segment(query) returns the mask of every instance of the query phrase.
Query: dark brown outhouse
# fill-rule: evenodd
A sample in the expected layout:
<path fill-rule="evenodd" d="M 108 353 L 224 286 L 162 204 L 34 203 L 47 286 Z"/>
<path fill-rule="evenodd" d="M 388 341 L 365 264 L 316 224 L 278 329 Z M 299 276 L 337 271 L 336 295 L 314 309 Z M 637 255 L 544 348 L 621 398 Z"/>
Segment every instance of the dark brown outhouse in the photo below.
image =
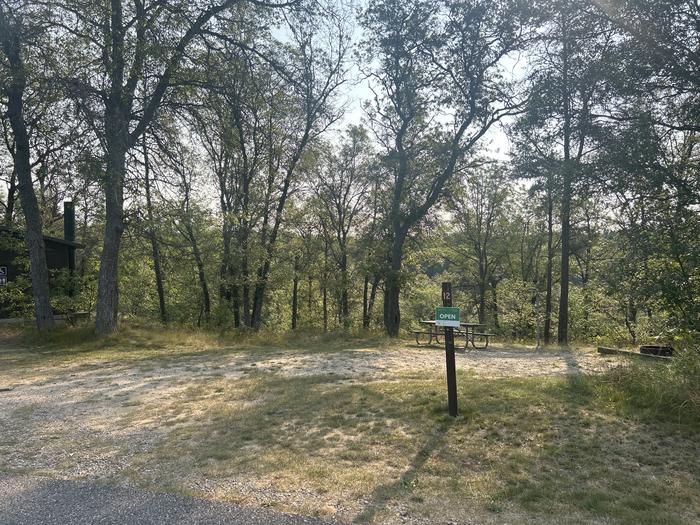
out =
<path fill-rule="evenodd" d="M 75 241 L 75 211 L 73 202 L 67 201 L 64 205 L 64 238 L 52 237 L 45 234 L 44 239 L 47 266 L 50 273 L 66 269 L 72 275 L 75 269 L 76 249 L 83 248 L 83 245 Z M 28 256 L 22 242 L 24 234 L 22 231 L 5 226 L 0 226 L 0 286 L 6 286 L 13 282 L 19 277 L 25 275 L 28 280 L 26 260 Z M 0 304 L 0 318 L 12 317 L 12 312 L 7 305 Z"/>

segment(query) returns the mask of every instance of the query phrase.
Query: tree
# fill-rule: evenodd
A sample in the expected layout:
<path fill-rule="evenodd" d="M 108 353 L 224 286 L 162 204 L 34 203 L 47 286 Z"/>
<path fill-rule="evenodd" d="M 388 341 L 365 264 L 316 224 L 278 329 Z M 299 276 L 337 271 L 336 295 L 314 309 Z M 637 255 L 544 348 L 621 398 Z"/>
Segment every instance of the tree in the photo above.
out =
<path fill-rule="evenodd" d="M 314 191 L 320 210 L 319 217 L 323 233 L 340 273 L 340 310 L 341 324 L 346 330 L 349 326 L 349 247 L 350 235 L 364 215 L 371 184 L 370 173 L 372 158 L 371 146 L 366 130 L 359 127 L 351 126 L 346 130 L 344 140 L 337 155 L 328 152 L 326 161 L 313 180 Z"/>
<path fill-rule="evenodd" d="M 211 64 L 219 71 L 212 75 L 214 89 L 210 116 L 217 112 L 221 117 L 210 120 L 215 126 L 207 126 L 205 117 L 200 119 L 203 142 L 214 162 L 224 220 L 224 236 L 239 240 L 237 249 L 231 248 L 230 261 L 222 260 L 222 267 L 233 282 L 231 293 L 235 319 L 240 318 L 238 311 L 242 306 L 244 324 L 255 329 L 260 328 L 269 276 L 289 198 L 298 189 L 308 149 L 340 116 L 334 105 L 334 96 L 345 81 L 348 45 L 346 13 L 339 12 L 332 6 L 326 6 L 318 12 L 300 10 L 286 21 L 291 36 L 288 42 L 271 44 L 280 58 L 274 61 L 263 59 L 252 51 L 255 42 L 249 42 L 243 54 L 227 50 Z M 228 43 L 227 36 L 216 33 L 217 37 Z M 218 67 L 227 62 L 230 67 Z"/>
<path fill-rule="evenodd" d="M 450 198 L 450 209 L 454 214 L 457 226 L 457 230 L 451 242 L 451 251 L 457 256 L 451 259 L 460 268 L 469 273 L 469 281 L 476 284 L 478 316 L 479 323 L 485 323 L 487 319 L 487 293 L 502 278 L 504 262 L 507 251 L 503 249 L 507 244 L 508 228 L 506 216 L 506 209 L 515 207 L 513 203 L 509 202 L 510 194 L 503 169 L 499 167 L 488 167 L 473 174 L 464 180 L 462 187 Z"/>
<path fill-rule="evenodd" d="M 476 146 L 491 126 L 505 116 L 516 113 L 521 103 L 506 85 L 498 69 L 502 59 L 521 44 L 525 14 L 508 2 L 459 1 L 434 3 L 422 1 L 409 4 L 395 0 L 377 0 L 370 2 L 361 19 L 365 31 L 364 56 L 367 63 L 376 63 L 377 67 L 368 73 L 375 98 L 369 108 L 369 118 L 378 141 L 384 150 L 383 161 L 389 173 L 390 201 L 386 216 L 388 231 L 387 263 L 384 292 L 384 324 L 389 335 L 398 336 L 400 326 L 399 301 L 404 244 L 409 235 L 436 203 L 457 167 Z"/>
<path fill-rule="evenodd" d="M 167 325 L 168 319 L 166 304 L 160 248 L 156 231 L 155 222 L 153 198 L 153 188 L 154 180 L 151 174 L 151 167 L 149 151 L 146 132 L 144 132 L 142 139 L 143 143 L 144 191 L 145 195 L 146 215 L 146 235 L 150 243 L 154 270 L 154 274 L 159 301 L 159 307 L 161 322 Z"/>
<path fill-rule="evenodd" d="M 139 0 L 129 5 L 121 0 L 112 0 L 106 4 L 90 4 L 68 1 L 55 4 L 60 11 L 53 23 L 76 38 L 82 59 L 74 68 L 75 72 L 68 81 L 74 93 L 81 101 L 82 108 L 104 146 L 105 156 L 104 190 L 106 215 L 103 247 L 101 256 L 96 317 L 96 332 L 105 336 L 116 329 L 118 308 L 118 265 L 120 244 L 124 228 L 124 186 L 128 153 L 134 149 L 163 103 L 192 44 L 206 29 L 211 20 L 244 1 L 226 0 L 217 3 L 200 5 L 179 1 L 166 3 L 157 1 L 147 4 Z M 298 2 L 271 2 L 248 0 L 250 4 L 263 7 L 286 7 Z M 143 82 L 145 71 L 153 71 L 149 82 Z M 140 94 L 139 86 L 144 86 L 148 90 Z"/>
<path fill-rule="evenodd" d="M 617 64 L 624 72 L 619 78 L 618 86 L 631 97 L 622 98 L 616 106 L 601 116 L 616 122 L 643 119 L 650 119 L 653 124 L 677 131 L 700 132 L 700 110 L 696 101 L 700 93 L 700 58 L 697 51 L 700 40 L 700 3 L 683 0 L 627 0 L 613 2 L 609 0 L 592 0 L 598 15 L 603 17 L 618 30 L 616 35 L 618 42 Z M 637 103 L 638 99 L 644 99 L 650 103 L 640 112 Z"/>
<path fill-rule="evenodd" d="M 694 131 L 680 131 L 656 124 L 652 116 L 619 124 L 609 136 L 599 161 L 606 169 L 609 176 L 599 182 L 603 188 L 613 199 L 617 232 L 616 243 L 620 250 L 621 265 L 626 271 L 606 272 L 613 279 L 605 281 L 623 305 L 625 323 L 634 339 L 637 321 L 637 311 L 644 311 L 648 317 L 668 317 L 668 330 L 700 333 L 700 308 L 697 276 L 700 266 L 698 240 L 700 236 L 700 215 L 697 210 L 700 203 L 700 162 L 697 135 Z"/>
<path fill-rule="evenodd" d="M 31 89 L 36 96 L 40 80 L 31 76 L 25 58 L 29 53 L 36 58 L 32 50 L 27 49 L 28 45 L 38 46 L 40 28 L 27 25 L 26 18 L 32 19 L 32 7 L 29 3 L 2 1 L 0 5 L 0 46 L 4 59 L 0 67 L 5 70 L 0 73 L 3 79 L 1 87 L 7 101 L 7 115 L 12 131 L 12 143 L 10 149 L 14 164 L 9 190 L 14 191 L 15 176 L 25 220 L 25 238 L 30 260 L 30 269 L 36 325 L 39 330 L 43 332 L 53 329 L 54 323 L 50 298 L 47 266 L 41 213 L 34 189 L 32 170 L 29 127 L 26 116 L 26 96 Z M 6 217 L 12 219 L 12 205 L 8 202 L 6 209 Z"/>
<path fill-rule="evenodd" d="M 560 199 L 561 254 L 560 259 L 560 291 L 557 341 L 563 345 L 568 344 L 568 328 L 572 209 L 574 193 L 586 183 L 587 167 L 585 161 L 595 153 L 593 146 L 598 135 L 596 114 L 612 97 L 604 74 L 608 71 L 614 45 L 613 33 L 606 21 L 587 11 L 582 5 L 568 2 L 554 2 L 546 5 L 537 45 L 533 51 L 530 79 L 532 95 L 528 102 L 527 112 L 519 124 L 523 147 L 534 149 L 547 170 L 554 170 L 555 193 Z"/>

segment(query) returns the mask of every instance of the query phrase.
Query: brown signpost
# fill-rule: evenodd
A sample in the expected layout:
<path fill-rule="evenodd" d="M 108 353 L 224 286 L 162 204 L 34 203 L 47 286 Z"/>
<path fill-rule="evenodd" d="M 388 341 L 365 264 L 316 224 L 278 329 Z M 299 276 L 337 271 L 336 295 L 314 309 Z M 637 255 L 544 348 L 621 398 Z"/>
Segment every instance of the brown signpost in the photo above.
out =
<path fill-rule="evenodd" d="M 455 355 L 453 327 L 444 327 L 445 333 L 446 369 L 447 373 L 448 403 L 448 412 L 450 416 L 454 417 L 458 416 L 457 397 L 456 372 Z M 450 282 L 442 282 L 442 295 L 443 307 L 452 307 L 452 294 Z"/>

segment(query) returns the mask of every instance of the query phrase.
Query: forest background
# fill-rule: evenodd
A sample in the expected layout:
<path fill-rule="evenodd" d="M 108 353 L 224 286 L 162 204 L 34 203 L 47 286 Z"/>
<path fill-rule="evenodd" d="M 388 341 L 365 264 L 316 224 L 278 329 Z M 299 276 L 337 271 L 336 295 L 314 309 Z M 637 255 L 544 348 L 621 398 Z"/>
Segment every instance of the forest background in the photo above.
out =
<path fill-rule="evenodd" d="M 98 334 L 116 331 L 120 316 L 228 330 L 384 331 L 394 337 L 430 315 L 439 300 L 440 281 L 450 281 L 464 316 L 509 339 L 635 344 L 657 338 L 669 341 L 695 341 L 700 331 L 700 187 L 698 141 L 700 126 L 700 6 L 689 0 L 566 1 L 444 0 L 439 2 L 374 0 L 357 5 L 334 1 L 58 1 L 0 0 L 0 107 L 4 146 L 0 153 L 0 210 L 5 227 L 25 232 L 27 276 L 0 288 L 0 301 L 19 315 L 33 315 L 41 331 L 53 329 L 52 311 L 93 311 Z M 61 236 L 63 200 L 76 203 L 80 249 L 74 276 L 46 271 L 42 234 Z"/>

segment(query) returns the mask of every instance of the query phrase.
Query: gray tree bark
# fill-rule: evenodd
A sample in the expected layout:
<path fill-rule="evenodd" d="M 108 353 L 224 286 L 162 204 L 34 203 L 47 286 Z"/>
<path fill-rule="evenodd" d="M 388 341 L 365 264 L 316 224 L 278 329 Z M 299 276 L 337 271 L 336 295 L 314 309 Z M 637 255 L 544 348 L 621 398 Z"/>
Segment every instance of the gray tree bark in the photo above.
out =
<path fill-rule="evenodd" d="M 7 114 L 14 137 L 14 168 L 17 176 L 19 195 L 25 219 L 25 240 L 29 254 L 30 268 L 36 325 L 39 331 L 45 332 L 54 328 L 53 314 L 50 299 L 49 283 L 41 215 L 33 185 L 31 170 L 29 137 L 24 116 L 24 94 L 26 87 L 26 70 L 21 55 L 21 42 L 19 32 L 20 28 L 11 23 L 5 10 L 0 6 L 0 38 L 3 51 L 9 64 L 10 76 L 4 90 L 7 97 Z"/>
<path fill-rule="evenodd" d="M 147 234 L 151 245 L 152 256 L 154 268 L 154 273 L 159 301 L 159 309 L 161 320 L 166 325 L 168 321 L 165 299 L 165 293 L 162 274 L 159 245 L 154 226 L 154 220 L 151 190 L 150 171 L 150 166 L 147 146 L 144 134 L 143 148 L 144 152 L 144 166 L 145 188 L 146 204 L 147 208 L 148 230 Z"/>
<path fill-rule="evenodd" d="M 547 189 L 547 254 L 546 277 L 546 290 L 545 307 L 544 330 L 544 344 L 549 345 L 551 341 L 551 325 L 552 303 L 552 289 L 553 281 L 552 277 L 554 252 L 553 247 L 553 200 L 551 184 L 551 176 L 548 176 Z"/>

